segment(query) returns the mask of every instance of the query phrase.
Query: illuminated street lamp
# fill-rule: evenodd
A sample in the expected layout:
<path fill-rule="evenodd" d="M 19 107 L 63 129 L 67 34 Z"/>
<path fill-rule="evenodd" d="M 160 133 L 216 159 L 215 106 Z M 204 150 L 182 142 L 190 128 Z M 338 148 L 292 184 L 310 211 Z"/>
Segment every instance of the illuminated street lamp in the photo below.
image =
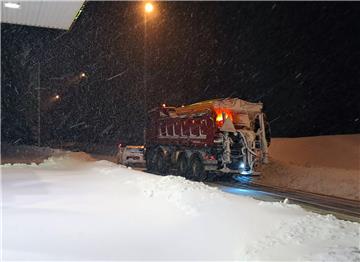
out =
<path fill-rule="evenodd" d="M 146 13 L 150 13 L 153 12 L 154 8 L 153 4 L 148 2 L 148 3 L 145 4 L 145 11 Z"/>
<path fill-rule="evenodd" d="M 83 71 L 80 75 L 80 78 L 85 78 L 86 76 L 86 75 Z"/>
<path fill-rule="evenodd" d="M 59 100 L 60 98 L 59 94 L 58 96 L 57 94 L 55 97 L 56 100 Z"/>

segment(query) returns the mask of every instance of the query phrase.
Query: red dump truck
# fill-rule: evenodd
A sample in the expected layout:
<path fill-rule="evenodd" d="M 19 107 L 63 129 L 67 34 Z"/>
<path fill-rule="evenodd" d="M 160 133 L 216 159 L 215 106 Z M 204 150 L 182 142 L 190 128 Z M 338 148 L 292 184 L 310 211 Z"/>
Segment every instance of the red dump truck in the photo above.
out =
<path fill-rule="evenodd" d="M 255 174 L 258 167 L 262 164 L 268 162 L 268 147 L 270 143 L 270 129 L 262 109 L 262 103 L 252 103 L 236 98 L 225 98 L 206 101 L 179 107 L 170 107 L 164 106 L 153 109 L 149 112 L 145 134 L 145 152 L 146 166 L 149 171 L 161 174 L 176 173 L 181 176 L 201 181 L 206 179 L 209 173 L 221 175 L 234 174 L 242 175 Z"/>

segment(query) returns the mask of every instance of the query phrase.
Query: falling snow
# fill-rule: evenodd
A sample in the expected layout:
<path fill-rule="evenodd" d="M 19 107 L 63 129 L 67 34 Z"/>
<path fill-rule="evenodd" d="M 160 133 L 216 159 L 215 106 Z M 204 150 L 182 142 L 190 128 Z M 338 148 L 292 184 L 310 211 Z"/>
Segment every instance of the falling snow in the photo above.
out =
<path fill-rule="evenodd" d="M 36 143 L 39 132 L 37 126 L 41 126 L 41 142 L 54 145 L 68 141 L 95 143 L 113 143 L 120 140 L 132 143 L 141 143 L 147 110 L 163 103 L 178 106 L 207 99 L 232 96 L 255 102 L 261 100 L 271 123 L 273 136 L 302 136 L 359 132 L 360 127 L 358 107 L 359 95 L 359 50 L 358 23 L 359 5 L 355 3 L 310 3 L 210 2 L 206 3 L 190 2 L 156 2 L 155 12 L 147 19 L 145 38 L 143 14 L 137 2 L 86 2 L 83 12 L 70 31 L 3 24 L 1 29 L 2 59 L 2 139 L 11 142 Z M 58 94 L 61 98 L 56 101 L 50 99 Z M 41 113 L 39 122 L 37 112 L 39 105 Z M 40 103 L 37 95 L 40 84 Z M 78 77 L 84 72 L 87 77 Z"/>

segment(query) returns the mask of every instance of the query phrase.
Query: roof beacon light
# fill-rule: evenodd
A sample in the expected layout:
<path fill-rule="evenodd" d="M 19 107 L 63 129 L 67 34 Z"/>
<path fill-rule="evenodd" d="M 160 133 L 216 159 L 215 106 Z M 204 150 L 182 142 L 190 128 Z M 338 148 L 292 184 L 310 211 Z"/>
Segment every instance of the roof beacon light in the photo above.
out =
<path fill-rule="evenodd" d="M 14 9 L 18 9 L 20 8 L 20 4 L 19 3 L 9 2 L 5 2 L 4 5 L 4 7 Z"/>

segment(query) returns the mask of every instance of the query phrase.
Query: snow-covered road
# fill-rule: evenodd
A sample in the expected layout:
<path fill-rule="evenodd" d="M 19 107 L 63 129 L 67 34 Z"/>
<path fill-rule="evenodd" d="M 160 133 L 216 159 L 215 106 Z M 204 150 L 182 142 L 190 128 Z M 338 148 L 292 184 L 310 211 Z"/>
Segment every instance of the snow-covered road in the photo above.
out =
<path fill-rule="evenodd" d="M 208 186 L 173 176 L 161 177 L 121 167 L 106 161 L 92 161 L 84 153 L 71 153 L 64 155 L 50 158 L 40 165 L 31 165 L 19 164 L 2 166 L 3 214 L 2 229 L 3 245 L 2 259 L 7 260 L 112 260 L 129 259 L 148 260 L 172 259 L 183 260 L 285 260 L 360 261 L 359 229 L 359 223 L 339 220 L 330 215 L 325 216 L 305 211 L 301 207 L 278 202 L 264 202 L 248 197 L 229 194 Z"/>

